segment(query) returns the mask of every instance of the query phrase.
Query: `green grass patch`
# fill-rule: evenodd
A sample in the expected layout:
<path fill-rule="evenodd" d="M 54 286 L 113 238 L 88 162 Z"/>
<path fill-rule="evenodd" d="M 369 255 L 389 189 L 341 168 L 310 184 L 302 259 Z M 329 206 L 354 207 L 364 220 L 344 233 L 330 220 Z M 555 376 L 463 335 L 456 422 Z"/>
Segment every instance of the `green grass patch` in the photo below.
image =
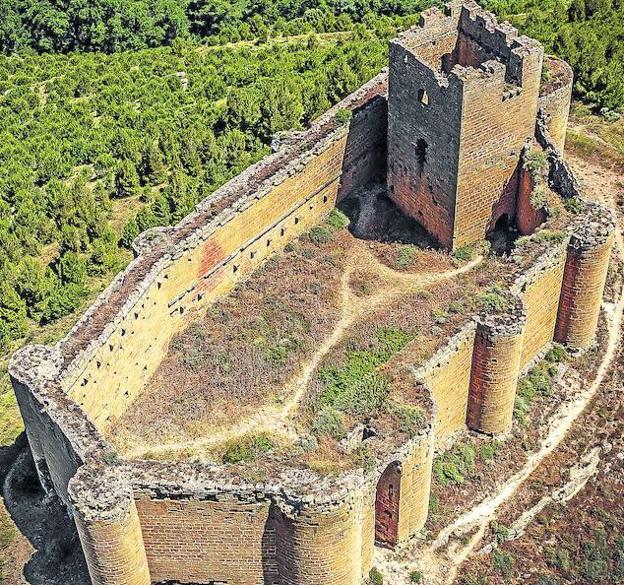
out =
<path fill-rule="evenodd" d="M 439 456 L 435 460 L 433 466 L 434 475 L 438 484 L 443 487 L 462 484 L 469 475 L 475 470 L 476 464 L 476 453 L 473 445 L 465 443 L 459 443 L 450 450 Z"/>
<path fill-rule="evenodd" d="M 318 400 L 318 405 L 321 409 L 329 407 L 339 411 L 355 415 L 367 415 L 385 407 L 389 392 L 389 383 L 387 378 L 378 372 L 378 368 L 385 363 L 414 337 L 403 330 L 394 328 L 377 329 L 375 347 L 371 349 L 349 351 L 344 362 L 339 365 L 327 366 L 319 369 L 319 377 L 324 387 Z"/>
<path fill-rule="evenodd" d="M 233 440 L 227 443 L 225 452 L 222 457 L 223 462 L 235 464 L 240 463 L 253 462 L 263 455 L 273 451 L 276 446 L 271 436 L 267 433 L 262 433 L 255 435 L 247 435 L 238 439 Z"/>
<path fill-rule="evenodd" d="M 417 247 L 408 245 L 403 247 L 399 249 L 397 256 L 396 265 L 398 269 L 406 269 L 412 266 L 417 255 Z"/>

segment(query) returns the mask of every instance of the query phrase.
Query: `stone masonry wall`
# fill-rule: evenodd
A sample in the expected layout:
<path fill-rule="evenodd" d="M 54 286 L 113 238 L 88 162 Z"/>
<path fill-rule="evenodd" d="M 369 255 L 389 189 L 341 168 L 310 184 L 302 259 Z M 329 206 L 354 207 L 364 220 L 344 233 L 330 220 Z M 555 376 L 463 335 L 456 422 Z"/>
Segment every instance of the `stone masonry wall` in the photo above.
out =
<path fill-rule="evenodd" d="M 389 196 L 405 213 L 418 221 L 439 241 L 447 247 L 451 246 L 453 233 L 455 196 L 457 182 L 461 125 L 461 88 L 454 83 L 443 84 L 430 68 L 401 43 L 390 43 L 390 58 L 388 117 L 388 178 Z"/>
<path fill-rule="evenodd" d="M 121 415 L 143 387 L 163 357 L 169 338 L 197 311 L 231 290 L 235 283 L 255 270 L 266 258 L 321 221 L 334 208 L 337 197 L 383 176 L 378 162 L 385 157 L 385 100 L 378 96 L 356 111 L 349 128 L 338 128 L 267 182 L 266 186 L 208 225 L 199 239 L 164 257 L 140 292 L 125 305 L 122 315 L 72 365 L 72 372 L 65 383 L 68 395 L 81 405 L 99 427 L 106 428 L 111 419 Z M 376 96 L 384 89 L 385 78 L 383 74 L 367 88 Z M 167 229 L 163 237 L 171 239 Z M 97 312 L 89 318 L 97 319 Z"/>
<path fill-rule="evenodd" d="M 554 338 L 554 334 L 565 262 L 565 243 L 555 246 L 550 252 L 540 259 L 530 271 L 519 278 L 512 289 L 520 295 L 524 302 L 526 317 L 526 324 L 520 364 L 521 368 L 528 366 Z"/>
<path fill-rule="evenodd" d="M 434 442 L 436 450 L 442 448 L 453 435 L 465 429 L 469 393 L 472 358 L 476 326 L 473 322 L 469 323 L 429 360 L 417 369 L 415 373 L 417 380 L 421 381 L 429 390 L 433 399 L 436 404 L 434 428 Z"/>

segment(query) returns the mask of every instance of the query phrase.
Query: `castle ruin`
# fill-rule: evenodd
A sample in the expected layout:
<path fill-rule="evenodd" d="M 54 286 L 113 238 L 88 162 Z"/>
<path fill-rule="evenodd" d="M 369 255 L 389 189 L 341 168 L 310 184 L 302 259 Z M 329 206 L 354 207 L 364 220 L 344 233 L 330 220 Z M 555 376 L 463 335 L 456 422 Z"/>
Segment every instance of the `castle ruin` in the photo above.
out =
<path fill-rule="evenodd" d="M 430 401 L 430 420 L 420 434 L 380 455 L 372 469 L 359 469 L 334 476 L 287 467 L 274 476 L 251 482 L 236 466 L 149 460 L 128 460 L 118 456 L 105 436 L 108 428 L 140 395 L 163 358 L 173 335 L 277 252 L 324 219 L 337 203 L 370 183 L 387 183 L 389 197 L 449 250 L 485 239 L 498 225 L 515 225 L 521 233 L 532 233 L 544 219 L 544 212 L 530 204 L 534 180 L 522 164 L 527 145 L 539 143 L 551 161 L 550 183 L 562 198 L 581 195 L 565 191 L 576 183 L 561 158 L 572 87 L 570 68 L 559 62 L 564 77 L 548 86 L 542 82 L 543 49 L 471 2 L 451 2 L 444 12 L 434 8 L 422 14 L 420 24 L 390 43 L 390 67 L 274 152 L 223 186 L 174 227 L 149 230 L 135 241 L 135 259 L 108 287 L 64 339 L 52 346 L 26 346 L 12 358 L 10 373 L 40 481 L 63 501 L 75 521 L 93 585 L 147 585 L 157 583 L 252 585 L 360 585 L 371 568 L 375 542 L 391 547 L 419 533 L 427 519 L 433 455 L 466 428 L 494 435 L 510 430 L 518 378 L 555 340 L 577 350 L 593 344 L 613 240 L 614 222 L 607 209 L 585 200 L 583 217 L 566 225 L 566 237 L 522 265 L 509 284 L 509 304 L 499 313 L 475 315 L 434 354 L 414 367 L 413 392 Z M 354 113 L 348 125 L 337 123 L 336 113 L 345 107 Z"/>

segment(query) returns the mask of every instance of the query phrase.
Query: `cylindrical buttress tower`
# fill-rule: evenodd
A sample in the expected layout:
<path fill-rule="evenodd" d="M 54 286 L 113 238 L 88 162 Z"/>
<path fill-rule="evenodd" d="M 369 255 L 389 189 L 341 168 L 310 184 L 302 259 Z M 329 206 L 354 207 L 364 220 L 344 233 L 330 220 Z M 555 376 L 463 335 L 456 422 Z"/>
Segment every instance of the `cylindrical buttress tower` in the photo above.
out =
<path fill-rule="evenodd" d="M 517 299 L 515 307 L 507 313 L 482 317 L 478 322 L 473 353 L 467 421 L 468 428 L 489 434 L 498 434 L 507 432 L 511 429 L 516 391 L 520 372 L 524 329 L 526 321 L 521 300 Z"/>
<path fill-rule="evenodd" d="M 592 343 L 596 332 L 601 302 L 604 290 L 614 238 L 614 226 L 611 216 L 596 217 L 591 215 L 584 218 L 583 223 L 571 237 L 567 250 L 567 254 L 555 333 L 555 340 L 574 349 L 583 349 L 589 347 Z"/>
<path fill-rule="evenodd" d="M 69 491 L 72 502 L 75 521 L 93 585 L 150 585 L 151 582 L 138 514 L 130 485 L 121 476 L 116 469 L 105 466 L 88 466 L 82 468 L 71 481 Z"/>
<path fill-rule="evenodd" d="M 285 502 L 278 502 L 276 529 L 277 559 L 280 585 L 360 585 L 362 581 L 362 545 L 363 495 L 361 491 L 345 496 L 345 501 L 332 503 L 304 503 L 295 509 Z"/>

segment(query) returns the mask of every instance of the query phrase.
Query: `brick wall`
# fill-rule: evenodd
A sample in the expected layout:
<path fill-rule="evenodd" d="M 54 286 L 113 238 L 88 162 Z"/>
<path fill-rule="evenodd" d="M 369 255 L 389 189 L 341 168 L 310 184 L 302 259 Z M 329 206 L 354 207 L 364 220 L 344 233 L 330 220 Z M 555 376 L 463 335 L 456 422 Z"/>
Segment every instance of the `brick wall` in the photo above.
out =
<path fill-rule="evenodd" d="M 355 113 L 349 130 L 338 128 L 326 142 L 298 159 L 282 175 L 267 192 L 254 197 L 228 214 L 216 229 L 207 230 L 206 235 L 174 256 L 163 258 L 151 283 L 140 291 L 124 318 L 115 323 L 84 357 L 66 385 L 68 395 L 81 405 L 100 428 L 105 428 L 113 418 L 122 415 L 143 387 L 164 356 L 169 339 L 194 313 L 230 291 L 235 284 L 254 270 L 270 255 L 283 249 L 286 244 L 321 221 L 334 207 L 337 197 L 383 176 L 379 164 L 385 157 L 385 99 L 378 96 Z"/>
<path fill-rule="evenodd" d="M 547 90 L 540 95 L 539 102 L 539 108 L 543 109 L 549 118 L 548 129 L 551 137 L 555 145 L 562 154 L 564 150 L 566 134 L 572 95 L 573 85 L 573 72 L 569 65 L 561 60 L 549 57 L 547 63 L 555 78 L 552 82 L 552 88 L 549 88 L 547 83 Z"/>
<path fill-rule="evenodd" d="M 526 314 L 526 325 L 521 360 L 521 368 L 525 367 L 553 340 L 557 315 L 565 261 L 565 251 L 563 246 L 557 246 L 543 266 L 539 265 L 526 276 L 522 278 L 522 283 L 518 288 L 524 302 Z"/>
<path fill-rule="evenodd" d="M 434 424 L 436 449 L 442 447 L 453 434 L 465 429 L 470 382 L 470 377 L 475 331 L 474 325 L 469 323 L 440 350 L 434 357 L 419 368 L 417 375 L 425 384 L 431 393 L 432 398 L 435 402 L 435 419 Z"/>
<path fill-rule="evenodd" d="M 232 498 L 228 501 L 216 501 L 156 499 L 139 495 L 136 502 L 152 581 L 177 580 L 183 582 L 200 582 L 223 581 L 235 585 L 270 584 L 278 584 L 274 522 L 270 517 L 270 502 L 242 502 Z"/>
<path fill-rule="evenodd" d="M 516 227 L 521 235 L 528 235 L 533 234 L 540 225 L 546 221 L 547 217 L 545 209 L 537 209 L 532 205 L 531 201 L 535 186 L 535 183 L 531 173 L 522 167 L 519 172 L 519 182 L 517 196 L 516 221 Z"/>
<path fill-rule="evenodd" d="M 391 42 L 388 105 L 388 185 L 390 198 L 407 214 L 415 219 L 442 243 L 450 248 L 452 240 L 457 183 L 461 121 L 461 91 L 457 84 L 441 85 L 432 69 L 401 44 Z"/>
<path fill-rule="evenodd" d="M 459 155 L 459 171 L 456 216 L 454 231 L 454 243 L 457 247 L 483 239 L 504 213 L 511 221 L 515 217 L 520 157 L 523 146 L 534 134 L 541 69 L 541 50 L 525 57 L 522 89 L 508 88 L 505 77 L 507 69 L 502 64 L 490 62 L 492 70 L 488 73 L 471 71 L 464 82 L 461 149 Z"/>

